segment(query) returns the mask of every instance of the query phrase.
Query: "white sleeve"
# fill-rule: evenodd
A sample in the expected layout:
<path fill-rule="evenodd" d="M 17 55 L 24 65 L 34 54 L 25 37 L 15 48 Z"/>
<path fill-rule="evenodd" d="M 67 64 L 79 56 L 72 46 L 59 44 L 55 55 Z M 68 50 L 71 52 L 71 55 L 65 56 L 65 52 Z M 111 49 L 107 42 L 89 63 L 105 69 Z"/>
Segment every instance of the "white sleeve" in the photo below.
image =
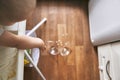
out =
<path fill-rule="evenodd" d="M 4 32 L 4 30 L 0 24 L 0 37 Z"/>

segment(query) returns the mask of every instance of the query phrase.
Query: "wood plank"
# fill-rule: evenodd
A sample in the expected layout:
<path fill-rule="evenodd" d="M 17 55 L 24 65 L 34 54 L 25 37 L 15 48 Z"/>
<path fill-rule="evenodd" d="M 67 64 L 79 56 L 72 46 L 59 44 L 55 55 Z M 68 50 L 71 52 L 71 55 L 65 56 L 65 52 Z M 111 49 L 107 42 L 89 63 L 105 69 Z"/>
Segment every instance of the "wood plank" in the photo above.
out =
<path fill-rule="evenodd" d="M 66 23 L 66 12 L 64 7 L 65 5 L 63 2 L 65 1 L 58 3 L 58 14 L 57 18 L 58 20 L 57 24 L 58 30 L 58 40 L 62 40 L 64 43 L 65 38 L 64 40 L 64 37 L 66 33 L 66 26 L 67 28 Z M 59 71 L 58 69 L 59 77 L 58 75 L 59 80 L 67 80 L 67 75 L 68 77 L 67 72 L 67 63 L 66 65 L 67 58 L 65 55 L 64 57 L 60 55 L 58 57 L 58 67 Z M 63 17 L 64 17 L 64 18 L 63 19 Z"/>
<path fill-rule="evenodd" d="M 49 18 L 48 16 L 48 21 L 49 29 L 48 27 L 49 31 L 49 34 L 45 34 L 48 35 L 50 36 L 46 39 L 48 39 L 54 41 L 58 40 L 57 39 L 57 20 L 58 20 L 56 16 L 57 16 L 58 11 L 57 10 L 57 5 L 58 3 L 53 2 L 55 1 L 50 1 L 48 7 L 49 5 L 48 10 L 49 10 L 48 14 Z"/>
<path fill-rule="evenodd" d="M 76 74 L 75 65 L 71 65 L 67 66 L 67 76 L 68 74 L 67 79 L 68 80 L 78 80 L 76 78 Z"/>
<path fill-rule="evenodd" d="M 75 15 L 74 8 L 72 8 L 72 4 L 67 4 L 66 10 L 67 12 L 67 16 L 66 14 L 67 18 L 67 28 L 68 36 L 68 40 L 70 43 L 70 49 L 72 50 L 71 54 L 67 57 L 67 64 L 70 65 L 75 65 L 75 33 L 76 35 L 75 28 L 75 24 L 76 26 L 75 22 L 75 18 L 76 20 Z"/>
<path fill-rule="evenodd" d="M 59 40 L 63 42 L 63 43 L 66 42 L 67 35 L 68 33 L 67 34 L 66 24 L 59 24 L 57 25 L 58 35 L 58 42 Z"/>
<path fill-rule="evenodd" d="M 84 58 L 85 60 L 84 53 L 84 47 L 82 46 L 77 46 L 76 45 L 75 50 L 76 64 L 76 77 L 77 79 L 75 80 L 88 80 L 86 79 L 85 78 L 85 71 L 84 73 L 85 69 L 85 66 L 84 61 L 85 63 Z"/>
<path fill-rule="evenodd" d="M 38 20 L 37 22 L 41 21 L 43 18 L 47 18 L 48 19 L 48 7 L 48 3 L 42 2 L 43 3 L 38 3 L 37 6 L 35 14 L 36 12 L 35 16 L 36 15 L 35 19 Z M 44 41 L 46 38 L 46 36 L 49 31 L 48 28 L 48 23 L 47 25 L 48 20 L 47 21 L 43 24 L 41 26 L 37 31 L 37 33 L 38 37 L 42 38 Z M 45 7 L 45 5 L 46 5 L 46 6 Z"/>
<path fill-rule="evenodd" d="M 45 76 L 47 80 L 58 80 L 58 68 L 56 56 L 42 56 L 40 59 L 39 66 L 42 71 L 42 72 Z M 36 80 L 40 80 L 38 79 L 33 79 Z M 49 72 L 49 73 L 48 74 L 48 72 Z"/>
<path fill-rule="evenodd" d="M 76 46 L 83 45 L 83 28 L 82 19 L 81 16 L 82 18 L 81 12 L 83 11 L 78 8 L 80 7 L 76 8 L 75 7 L 74 12 L 76 12 L 75 17 L 75 24 L 74 22 L 75 26 L 75 42 Z"/>

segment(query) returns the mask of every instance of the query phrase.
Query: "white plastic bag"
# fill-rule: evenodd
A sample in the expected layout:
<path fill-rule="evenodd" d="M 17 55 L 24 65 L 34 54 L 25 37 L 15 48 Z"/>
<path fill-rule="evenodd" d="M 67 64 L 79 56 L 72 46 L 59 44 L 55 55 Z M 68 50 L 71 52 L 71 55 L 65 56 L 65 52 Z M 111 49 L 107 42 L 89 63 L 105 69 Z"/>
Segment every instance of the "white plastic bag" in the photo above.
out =
<path fill-rule="evenodd" d="M 30 55 L 33 60 L 33 61 L 37 67 L 38 61 L 39 63 L 40 52 L 39 48 L 34 48 L 30 50 L 32 51 L 29 53 Z M 25 66 L 29 67 L 33 67 L 34 66 L 30 63 L 26 64 Z M 34 32 L 29 36 L 36 37 L 37 37 L 35 32 Z M 29 33 L 30 30 L 28 30 L 27 29 L 26 34 Z M 30 59 L 26 59 L 28 60 Z M 26 58 L 26 57 L 25 56 L 25 58 Z M 29 62 L 30 62 L 31 61 L 29 61 Z"/>

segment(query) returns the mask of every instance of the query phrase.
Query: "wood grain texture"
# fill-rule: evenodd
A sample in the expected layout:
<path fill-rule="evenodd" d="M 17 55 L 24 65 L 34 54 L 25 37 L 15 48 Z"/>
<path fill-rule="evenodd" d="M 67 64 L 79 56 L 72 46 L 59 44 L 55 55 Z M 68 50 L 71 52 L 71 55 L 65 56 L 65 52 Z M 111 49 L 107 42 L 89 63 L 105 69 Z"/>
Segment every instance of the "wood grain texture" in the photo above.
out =
<path fill-rule="evenodd" d="M 45 17 L 47 18 L 47 22 L 40 27 L 36 32 L 38 37 L 43 39 L 45 41 L 51 40 L 54 41 L 61 40 L 70 42 L 70 44 L 69 46 L 72 50 L 71 54 L 67 56 L 56 55 L 56 56 L 51 55 L 45 51 L 41 53 L 38 66 L 41 70 L 42 72 L 45 76 L 47 80 L 99 80 L 98 62 L 98 58 L 97 53 L 90 41 L 89 27 L 88 22 L 88 0 L 73 1 L 67 0 L 38 0 L 37 6 L 33 14 L 27 21 L 27 29 L 31 29 L 34 26 L 41 20 Z M 34 68 L 25 68 L 24 80 L 42 80 L 40 76 L 37 73 Z M 68 36 L 67 37 L 63 37 L 62 34 L 66 34 L 66 32 Z"/>

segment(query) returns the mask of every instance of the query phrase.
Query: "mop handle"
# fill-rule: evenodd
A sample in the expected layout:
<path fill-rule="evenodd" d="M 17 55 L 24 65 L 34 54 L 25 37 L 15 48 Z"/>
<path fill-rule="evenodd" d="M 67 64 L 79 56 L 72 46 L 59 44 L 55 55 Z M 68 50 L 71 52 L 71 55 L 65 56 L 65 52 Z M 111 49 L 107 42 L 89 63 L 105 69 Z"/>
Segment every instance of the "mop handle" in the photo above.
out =
<path fill-rule="evenodd" d="M 44 76 L 41 72 L 39 68 L 35 65 L 32 59 L 26 50 L 24 50 L 25 54 L 34 67 L 39 74 L 43 79 L 44 80 L 46 80 Z"/>
<path fill-rule="evenodd" d="M 34 31 L 35 33 L 35 29 L 36 30 L 48 19 L 45 18 L 35 26 L 27 35 L 28 36 L 30 36 Z"/>

